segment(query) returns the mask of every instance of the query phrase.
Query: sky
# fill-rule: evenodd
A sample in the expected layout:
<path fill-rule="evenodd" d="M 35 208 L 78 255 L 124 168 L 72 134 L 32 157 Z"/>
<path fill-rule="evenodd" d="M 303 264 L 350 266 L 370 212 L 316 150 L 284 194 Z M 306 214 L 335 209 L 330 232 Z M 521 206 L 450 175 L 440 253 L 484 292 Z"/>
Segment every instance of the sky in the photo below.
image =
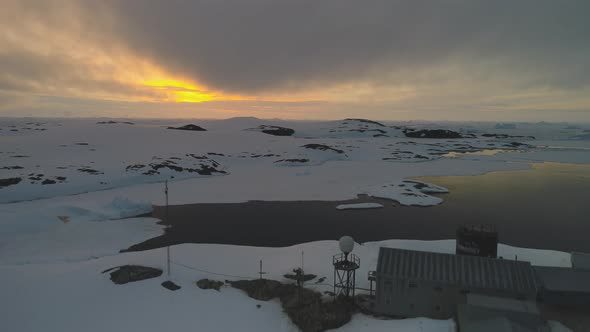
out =
<path fill-rule="evenodd" d="M 52 117 L 98 117 L 223 118 L 239 116 L 292 119 L 334 119 L 357 117 L 386 120 L 562 121 L 590 123 L 590 1 L 584 0 L 320 0 L 101 0 L 0 0 L 0 116 Z"/>

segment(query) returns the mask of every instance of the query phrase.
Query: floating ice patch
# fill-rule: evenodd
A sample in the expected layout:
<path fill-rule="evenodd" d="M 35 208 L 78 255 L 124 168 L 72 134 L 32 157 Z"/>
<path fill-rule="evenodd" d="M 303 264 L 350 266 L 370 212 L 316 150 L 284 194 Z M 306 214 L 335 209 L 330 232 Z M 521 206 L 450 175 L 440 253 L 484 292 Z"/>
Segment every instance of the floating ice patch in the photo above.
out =
<path fill-rule="evenodd" d="M 63 208 L 58 217 L 61 220 L 86 221 L 101 221 L 133 217 L 149 213 L 152 211 L 152 205 L 150 202 L 136 201 L 120 197 L 116 197 L 109 203 L 94 207 L 92 206 L 83 207 L 73 206 L 67 206 Z"/>
<path fill-rule="evenodd" d="M 128 199 L 129 198 L 116 197 L 111 203 L 105 206 L 105 210 L 112 211 L 116 218 L 126 218 L 140 215 L 152 212 L 152 204 L 149 202 L 141 201 L 139 202 Z"/>
<path fill-rule="evenodd" d="M 440 204 L 443 200 L 441 198 L 429 195 L 429 193 L 448 193 L 447 189 L 442 187 L 415 180 L 405 180 L 400 183 L 374 186 L 367 188 L 363 193 L 367 194 L 373 197 L 393 200 L 398 202 L 403 205 L 410 206 L 431 206 Z"/>
<path fill-rule="evenodd" d="M 383 208 L 383 205 L 378 203 L 358 203 L 354 204 L 344 204 L 336 206 L 336 209 L 340 210 L 355 209 L 368 209 Z"/>

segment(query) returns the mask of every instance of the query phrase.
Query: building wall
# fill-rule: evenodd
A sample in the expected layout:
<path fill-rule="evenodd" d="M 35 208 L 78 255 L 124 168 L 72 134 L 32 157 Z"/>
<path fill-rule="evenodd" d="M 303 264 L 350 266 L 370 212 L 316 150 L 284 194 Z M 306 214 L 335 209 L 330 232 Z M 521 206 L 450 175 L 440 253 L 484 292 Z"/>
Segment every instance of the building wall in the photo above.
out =
<path fill-rule="evenodd" d="M 376 311 L 382 314 L 404 317 L 414 317 L 423 316 L 444 319 L 452 317 L 455 314 L 456 304 L 465 302 L 464 295 L 459 288 L 430 282 L 378 277 L 376 285 L 376 292 L 375 307 Z"/>
<path fill-rule="evenodd" d="M 466 289 L 458 285 L 435 283 L 437 282 L 404 279 L 378 275 L 376 282 L 375 311 L 380 314 L 403 317 L 428 317 L 440 319 L 447 319 L 453 317 L 456 312 L 457 305 L 466 302 L 466 293 L 474 293 L 488 295 L 492 296 L 534 300 L 536 294 L 519 295 L 491 290 L 482 290 Z"/>

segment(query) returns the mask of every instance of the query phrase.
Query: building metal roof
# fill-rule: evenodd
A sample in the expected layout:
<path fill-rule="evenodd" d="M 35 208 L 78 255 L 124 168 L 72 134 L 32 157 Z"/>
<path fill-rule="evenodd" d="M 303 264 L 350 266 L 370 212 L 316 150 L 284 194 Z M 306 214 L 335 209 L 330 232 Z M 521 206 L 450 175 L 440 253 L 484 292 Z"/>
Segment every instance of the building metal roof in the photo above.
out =
<path fill-rule="evenodd" d="M 566 292 L 572 292 L 590 294 L 590 271 L 582 270 L 578 270 L 570 268 L 554 267 L 547 267 L 535 266 L 534 269 L 541 283 L 540 287 L 549 291 Z"/>
<path fill-rule="evenodd" d="M 520 294 L 535 293 L 537 289 L 535 275 L 530 262 L 497 259 L 493 258 L 447 254 L 380 247 L 377 269 L 377 275 L 387 275 L 392 277 L 399 278 L 437 282 L 444 284 L 453 284 L 472 289 L 489 289 L 505 291 Z"/>
<path fill-rule="evenodd" d="M 590 254 L 586 253 L 582 253 L 574 252 L 575 253 L 571 253 L 571 258 L 572 266 L 574 269 L 581 270 L 590 270 Z"/>

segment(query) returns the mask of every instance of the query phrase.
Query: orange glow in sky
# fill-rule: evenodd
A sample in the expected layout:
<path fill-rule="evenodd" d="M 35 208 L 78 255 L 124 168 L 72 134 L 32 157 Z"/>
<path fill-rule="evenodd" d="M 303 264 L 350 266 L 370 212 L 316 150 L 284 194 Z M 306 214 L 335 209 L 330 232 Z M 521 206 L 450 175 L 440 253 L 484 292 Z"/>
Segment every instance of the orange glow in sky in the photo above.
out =
<path fill-rule="evenodd" d="M 170 79 L 160 79 L 158 80 L 151 80 L 143 82 L 143 85 L 155 88 L 162 92 L 165 97 L 164 101 L 183 102 L 189 102 L 196 103 L 210 101 L 214 100 L 214 95 L 192 84 L 178 80 Z"/>

